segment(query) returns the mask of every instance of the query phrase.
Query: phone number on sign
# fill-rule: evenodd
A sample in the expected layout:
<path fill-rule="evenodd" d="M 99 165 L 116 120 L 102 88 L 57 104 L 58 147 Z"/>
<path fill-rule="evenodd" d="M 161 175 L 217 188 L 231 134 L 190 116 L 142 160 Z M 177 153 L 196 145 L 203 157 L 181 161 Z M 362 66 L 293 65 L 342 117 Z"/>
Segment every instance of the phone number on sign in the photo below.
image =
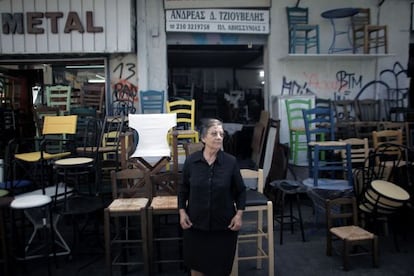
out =
<path fill-rule="evenodd" d="M 179 30 L 209 30 L 210 28 L 211 27 L 207 24 L 199 24 L 187 23 L 185 24 L 179 23 L 175 24 L 170 24 L 170 29 Z"/>

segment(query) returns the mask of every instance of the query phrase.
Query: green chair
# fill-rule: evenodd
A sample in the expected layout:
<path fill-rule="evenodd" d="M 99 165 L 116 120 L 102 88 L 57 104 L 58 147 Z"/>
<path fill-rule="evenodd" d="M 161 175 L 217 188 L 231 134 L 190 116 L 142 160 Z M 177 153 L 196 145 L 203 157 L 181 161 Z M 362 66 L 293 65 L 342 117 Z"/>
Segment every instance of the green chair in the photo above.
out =
<path fill-rule="evenodd" d="M 298 163 L 299 155 L 299 151 L 307 151 L 306 135 L 302 111 L 304 109 L 308 109 L 312 108 L 312 99 L 288 99 L 285 101 L 286 107 L 287 115 L 289 131 L 290 159 L 293 158 L 293 162 L 296 166 Z"/>

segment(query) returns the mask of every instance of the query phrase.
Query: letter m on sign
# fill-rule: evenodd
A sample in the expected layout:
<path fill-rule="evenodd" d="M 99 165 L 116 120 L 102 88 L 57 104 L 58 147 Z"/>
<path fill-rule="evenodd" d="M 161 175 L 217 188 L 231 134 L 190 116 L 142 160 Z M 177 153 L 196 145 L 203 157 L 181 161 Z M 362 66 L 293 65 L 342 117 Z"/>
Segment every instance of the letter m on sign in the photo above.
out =
<path fill-rule="evenodd" d="M 11 34 L 9 33 L 17 34 L 23 34 L 24 32 L 23 17 L 23 13 L 13 13 L 15 14 L 7 13 L 2 13 L 2 30 L 3 34 Z"/>

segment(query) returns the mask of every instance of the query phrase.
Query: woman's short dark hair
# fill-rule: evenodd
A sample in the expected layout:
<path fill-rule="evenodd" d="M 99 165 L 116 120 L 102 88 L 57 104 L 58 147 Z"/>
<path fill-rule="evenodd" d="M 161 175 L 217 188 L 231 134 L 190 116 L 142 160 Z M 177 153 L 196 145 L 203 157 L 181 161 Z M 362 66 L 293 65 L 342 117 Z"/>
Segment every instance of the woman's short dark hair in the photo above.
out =
<path fill-rule="evenodd" d="M 200 130 L 200 134 L 201 138 L 203 138 L 207 135 L 208 129 L 209 129 L 213 126 L 222 126 L 223 124 L 223 122 L 217 119 L 213 118 L 210 118 L 202 120 L 202 125 Z"/>

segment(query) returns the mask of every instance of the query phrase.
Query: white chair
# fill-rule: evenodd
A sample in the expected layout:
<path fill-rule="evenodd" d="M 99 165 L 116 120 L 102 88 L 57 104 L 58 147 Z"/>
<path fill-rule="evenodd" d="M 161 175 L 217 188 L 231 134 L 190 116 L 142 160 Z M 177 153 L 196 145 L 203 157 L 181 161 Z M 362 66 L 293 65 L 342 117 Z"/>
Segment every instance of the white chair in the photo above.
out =
<path fill-rule="evenodd" d="M 263 193 L 264 186 L 263 171 L 262 169 L 257 170 L 245 169 L 241 169 L 240 172 L 247 186 L 253 186 L 247 183 L 253 181 L 257 183 L 257 191 L 250 189 L 247 193 L 245 217 L 249 211 L 257 214 L 257 221 L 253 232 L 245 230 L 246 226 L 247 220 L 244 220 L 244 227 L 240 230 L 238 240 L 232 271 L 232 275 L 238 275 L 238 267 L 239 261 L 255 260 L 257 261 L 256 265 L 257 269 L 261 269 L 263 259 L 268 259 L 268 276 L 274 276 L 274 246 L 273 223 L 273 207 L 272 203 Z M 250 244 L 254 243 L 256 255 L 242 256 L 239 255 L 239 248 L 245 243 Z M 263 216 L 265 211 L 267 215 L 266 225 L 264 222 Z M 267 246 L 263 248 L 263 239 L 267 241 Z"/>

